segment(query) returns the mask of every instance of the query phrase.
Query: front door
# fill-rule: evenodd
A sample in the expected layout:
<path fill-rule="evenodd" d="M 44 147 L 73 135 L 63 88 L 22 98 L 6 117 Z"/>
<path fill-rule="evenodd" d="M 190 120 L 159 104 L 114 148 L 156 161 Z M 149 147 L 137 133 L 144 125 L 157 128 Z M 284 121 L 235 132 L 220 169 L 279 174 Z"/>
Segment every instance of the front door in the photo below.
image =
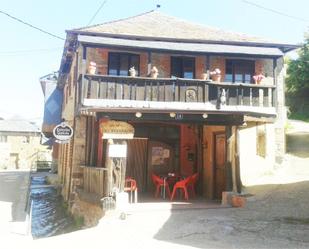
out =
<path fill-rule="evenodd" d="M 214 136 L 214 198 L 217 199 L 221 199 L 222 197 L 222 192 L 225 191 L 226 187 L 226 137 L 225 133 L 215 133 Z"/>

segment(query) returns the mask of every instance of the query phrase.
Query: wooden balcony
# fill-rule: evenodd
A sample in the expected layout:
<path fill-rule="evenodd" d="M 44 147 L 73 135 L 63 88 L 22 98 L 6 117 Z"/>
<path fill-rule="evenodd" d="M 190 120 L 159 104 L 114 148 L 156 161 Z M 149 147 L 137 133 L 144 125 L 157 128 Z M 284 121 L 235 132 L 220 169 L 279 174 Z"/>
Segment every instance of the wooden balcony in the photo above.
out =
<path fill-rule="evenodd" d="M 170 78 L 160 78 L 156 79 L 141 77 L 129 77 L 96 75 L 85 75 L 80 81 L 79 101 L 81 108 L 99 112 L 101 108 L 105 110 L 121 112 L 133 112 L 137 110 L 141 110 L 147 112 L 163 112 L 176 111 L 184 113 L 199 113 L 203 112 L 230 113 L 252 113 L 272 115 L 276 115 L 274 98 L 276 87 L 272 85 L 262 85 L 238 83 L 220 83 L 209 81 L 192 79 Z"/>

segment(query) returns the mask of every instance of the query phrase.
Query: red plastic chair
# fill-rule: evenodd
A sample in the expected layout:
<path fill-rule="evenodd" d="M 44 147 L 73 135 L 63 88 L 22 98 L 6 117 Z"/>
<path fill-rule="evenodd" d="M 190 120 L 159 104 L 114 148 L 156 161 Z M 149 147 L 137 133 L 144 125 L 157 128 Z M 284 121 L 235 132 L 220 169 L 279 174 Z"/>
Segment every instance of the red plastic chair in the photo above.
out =
<path fill-rule="evenodd" d="M 190 179 L 187 185 L 188 192 L 189 191 L 191 191 L 194 198 L 196 196 L 195 187 L 196 183 L 198 179 L 198 173 L 193 174 L 191 177 L 190 175 Z"/>
<path fill-rule="evenodd" d="M 183 180 L 176 182 L 175 186 L 174 184 L 172 195 L 171 198 L 172 201 L 174 199 L 177 189 L 183 190 L 184 194 L 185 201 L 186 200 L 190 199 L 189 198 L 188 191 L 187 187 L 189 182 L 191 178 L 191 176 L 188 177 Z"/>
<path fill-rule="evenodd" d="M 167 181 L 165 181 L 158 176 L 152 173 L 152 180 L 156 188 L 155 193 L 155 198 L 158 198 L 161 188 L 161 187 L 165 188 L 165 191 L 167 192 L 169 199 L 171 195 L 170 193 L 170 190 L 169 185 Z"/>
<path fill-rule="evenodd" d="M 138 191 L 136 180 L 130 177 L 129 177 L 125 179 L 125 182 L 124 191 L 129 193 L 130 201 L 131 204 L 133 201 L 133 192 L 134 194 L 134 202 L 137 203 L 137 189 Z"/>

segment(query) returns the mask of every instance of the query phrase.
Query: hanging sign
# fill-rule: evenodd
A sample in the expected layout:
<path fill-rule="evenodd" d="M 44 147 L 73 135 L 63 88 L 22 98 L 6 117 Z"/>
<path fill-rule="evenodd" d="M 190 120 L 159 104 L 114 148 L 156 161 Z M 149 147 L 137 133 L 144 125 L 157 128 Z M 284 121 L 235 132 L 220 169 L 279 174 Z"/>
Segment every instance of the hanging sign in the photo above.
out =
<path fill-rule="evenodd" d="M 56 126 L 53 130 L 53 134 L 56 139 L 55 142 L 60 143 L 68 143 L 73 135 L 73 131 L 72 127 L 67 124 L 64 122 L 62 122 L 62 123 Z"/>
<path fill-rule="evenodd" d="M 102 134 L 103 134 L 102 138 L 105 139 L 133 139 L 134 133 L 134 127 L 131 125 L 125 122 L 120 121 L 108 120 L 110 121 L 100 123 L 100 128 Z"/>

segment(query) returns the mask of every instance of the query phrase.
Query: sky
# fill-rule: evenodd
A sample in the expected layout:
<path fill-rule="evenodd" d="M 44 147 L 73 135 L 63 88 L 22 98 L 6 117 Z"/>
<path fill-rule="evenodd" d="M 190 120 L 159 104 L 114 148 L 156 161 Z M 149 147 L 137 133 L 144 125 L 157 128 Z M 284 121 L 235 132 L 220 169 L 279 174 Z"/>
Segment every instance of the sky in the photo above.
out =
<path fill-rule="evenodd" d="M 266 38 L 284 43 L 299 44 L 304 41 L 304 33 L 309 31 L 309 17 L 308 13 L 309 1 L 305 0 L 284 1 L 280 0 L 168 0 L 68 0 L 30 0 L 24 1 L 18 0 L 2 1 L 0 3 L 0 10 L 56 35 L 65 38 L 65 30 L 87 26 L 103 2 L 106 2 L 90 24 L 95 24 L 136 15 L 156 8 L 157 3 L 161 5 L 160 11 L 167 14 L 198 23 L 230 31 Z M 0 76 L 0 117 L 7 118 L 16 117 L 40 123 L 42 119 L 44 102 L 43 95 L 39 82 L 40 77 L 59 69 L 64 41 L 38 31 L 13 20 L 0 13 Z M 258 7 L 248 3 L 248 1 L 272 10 L 286 14 L 282 15 Z"/>

